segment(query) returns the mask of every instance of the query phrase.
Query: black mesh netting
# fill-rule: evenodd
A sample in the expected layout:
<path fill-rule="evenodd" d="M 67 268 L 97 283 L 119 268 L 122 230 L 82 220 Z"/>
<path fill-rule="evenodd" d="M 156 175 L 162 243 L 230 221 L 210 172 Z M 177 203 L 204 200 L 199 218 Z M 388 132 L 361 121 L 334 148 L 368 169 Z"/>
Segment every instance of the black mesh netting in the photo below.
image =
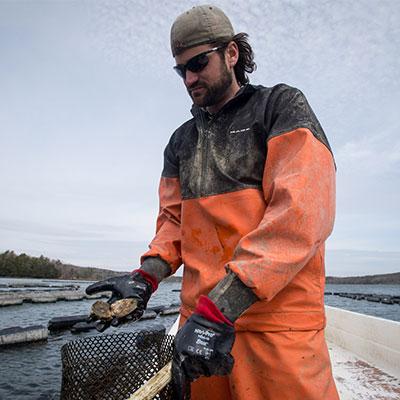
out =
<path fill-rule="evenodd" d="M 174 337 L 158 332 L 141 331 L 110 335 L 94 336 L 70 342 L 64 345 L 61 350 L 63 373 L 62 377 L 61 400 L 88 400 L 94 399 L 125 400 L 172 359 L 172 346 Z M 168 384 L 154 399 L 171 399 L 171 388 Z"/>

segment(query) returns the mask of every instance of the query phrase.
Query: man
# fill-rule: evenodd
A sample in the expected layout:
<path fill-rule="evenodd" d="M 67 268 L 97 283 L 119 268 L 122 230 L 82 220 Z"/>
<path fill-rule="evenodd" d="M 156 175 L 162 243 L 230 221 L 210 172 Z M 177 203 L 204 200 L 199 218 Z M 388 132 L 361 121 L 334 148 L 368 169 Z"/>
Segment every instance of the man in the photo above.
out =
<path fill-rule="evenodd" d="M 171 28 L 171 47 L 178 72 L 193 102 L 192 118 L 176 130 L 165 150 L 163 170 L 160 185 L 160 209 L 155 237 L 143 257 L 141 268 L 128 276 L 97 283 L 87 289 L 90 294 L 103 289 L 113 290 L 117 298 L 137 297 L 140 306 L 133 318 L 139 317 L 160 281 L 184 264 L 182 289 L 181 328 L 176 337 L 173 364 L 173 380 L 176 399 L 184 399 L 187 382 L 191 380 L 192 399 L 280 399 L 338 400 L 324 336 L 324 243 L 333 228 L 335 201 L 335 168 L 329 142 L 302 92 L 281 83 L 271 88 L 250 85 L 246 74 L 254 70 L 253 54 L 245 33 L 235 35 L 228 17 L 215 6 L 197 6 L 180 15 Z"/>

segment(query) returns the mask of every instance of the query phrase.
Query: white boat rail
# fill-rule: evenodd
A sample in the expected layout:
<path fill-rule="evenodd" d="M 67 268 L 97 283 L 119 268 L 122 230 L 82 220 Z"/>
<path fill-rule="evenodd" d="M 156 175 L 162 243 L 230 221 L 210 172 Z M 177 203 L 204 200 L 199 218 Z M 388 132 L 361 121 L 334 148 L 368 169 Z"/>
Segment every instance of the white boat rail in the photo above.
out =
<path fill-rule="evenodd" d="M 368 400 L 379 399 L 383 400 L 400 399 L 400 322 L 392 321 L 353 312 L 333 307 L 326 306 L 327 324 L 325 333 L 331 357 L 333 372 L 340 395 L 341 400 Z"/>

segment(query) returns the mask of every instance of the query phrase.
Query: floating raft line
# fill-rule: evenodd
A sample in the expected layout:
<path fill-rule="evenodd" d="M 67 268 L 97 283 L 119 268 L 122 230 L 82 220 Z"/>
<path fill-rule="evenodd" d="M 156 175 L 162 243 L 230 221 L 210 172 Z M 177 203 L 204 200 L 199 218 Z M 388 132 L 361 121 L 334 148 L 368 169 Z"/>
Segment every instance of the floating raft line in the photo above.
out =
<path fill-rule="evenodd" d="M 55 297 L 45 296 L 43 297 L 34 298 L 30 301 L 33 303 L 55 303 L 58 299 Z"/>
<path fill-rule="evenodd" d="M 76 333 L 87 332 L 91 330 L 95 329 L 95 323 L 93 322 L 89 322 L 83 321 L 85 322 L 79 322 L 73 325 L 71 329 L 71 333 Z"/>
<path fill-rule="evenodd" d="M 73 333 L 85 332 L 95 328 L 95 324 L 92 322 L 88 322 L 88 315 L 74 315 L 72 316 L 65 316 L 52 318 L 48 323 L 48 330 L 51 332 L 66 330 L 71 330 L 72 334 Z M 159 315 L 162 316 L 166 316 L 175 314 L 179 314 L 180 305 L 176 304 L 172 304 L 168 306 L 160 306 L 148 307 L 139 321 L 145 320 L 154 319 Z"/>
<path fill-rule="evenodd" d="M 52 318 L 49 322 L 47 328 L 41 325 L 37 325 L 25 327 L 13 327 L 0 330 L 0 346 L 12 345 L 22 343 L 30 343 L 38 341 L 43 341 L 48 339 L 49 332 L 57 332 L 65 330 L 69 330 L 74 333 L 86 332 L 95 329 L 95 323 L 91 322 L 88 322 L 88 315 L 81 315 L 67 316 Z M 175 304 L 172 304 L 168 306 L 161 306 L 149 307 L 139 321 L 150 319 L 155 319 L 158 315 L 162 316 L 166 316 L 179 313 L 179 305 Z"/>
<path fill-rule="evenodd" d="M 167 315 L 171 315 L 179 313 L 180 308 L 179 304 L 178 306 L 172 306 L 169 308 L 163 309 L 160 313 L 160 315 L 164 316 Z"/>
<path fill-rule="evenodd" d="M 140 318 L 141 320 L 154 319 L 157 317 L 158 313 L 154 311 L 150 310 L 146 310 L 141 318 Z"/>
<path fill-rule="evenodd" d="M 4 346 L 9 345 L 23 343 L 28 343 L 47 340 L 48 336 L 48 329 L 41 325 L 33 325 L 35 326 L 23 327 L 12 327 L 0 330 L 0 346 Z"/>
<path fill-rule="evenodd" d="M 87 318 L 88 320 L 88 315 L 85 314 L 83 315 L 65 316 L 52 318 L 48 323 L 48 327 L 49 331 L 55 331 L 68 329 L 72 327 L 74 325 L 81 322 L 86 322 Z"/>
<path fill-rule="evenodd" d="M 104 298 L 110 298 L 110 293 L 105 293 L 93 295 L 87 295 L 84 291 L 68 290 L 53 290 L 51 291 L 32 291 L 4 292 L 0 293 L 0 307 L 4 306 L 19 305 L 26 303 L 50 303 L 60 301 L 73 301 L 88 300 Z"/>
<path fill-rule="evenodd" d="M 10 288 L 50 288 L 67 289 L 71 289 L 76 290 L 80 288 L 80 286 L 78 285 L 69 284 L 65 285 L 55 285 L 38 282 L 36 283 L 21 283 L 1 284 L 0 287 L 3 288 L 3 287 Z"/>
<path fill-rule="evenodd" d="M 21 305 L 23 303 L 23 299 L 18 299 L 9 298 L 1 300 L 0 301 L 0 306 L 6 306 Z"/>
<path fill-rule="evenodd" d="M 325 292 L 325 295 L 332 295 L 341 297 L 348 298 L 355 300 L 364 300 L 372 302 L 387 304 L 391 305 L 394 304 L 400 304 L 400 296 L 372 294 L 354 293 L 348 292 Z"/>

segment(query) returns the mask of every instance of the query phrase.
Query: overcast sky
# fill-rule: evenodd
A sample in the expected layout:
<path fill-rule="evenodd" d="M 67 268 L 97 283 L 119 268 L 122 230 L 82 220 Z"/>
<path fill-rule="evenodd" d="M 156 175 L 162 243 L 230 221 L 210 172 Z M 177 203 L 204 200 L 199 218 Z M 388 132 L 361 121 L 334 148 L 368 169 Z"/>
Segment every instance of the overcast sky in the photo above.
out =
<path fill-rule="evenodd" d="M 181 81 L 172 69 L 174 61 L 169 51 L 169 28 L 176 16 L 199 2 L 147 0 L 79 1 L 0 1 L 0 251 L 11 249 L 33 255 L 43 255 L 77 265 L 105 267 L 117 270 L 127 270 L 137 266 L 139 257 L 154 234 L 158 203 L 157 192 L 164 148 L 172 132 L 189 117 L 190 101 Z M 317 1 L 285 0 L 246 1 L 214 1 L 230 16 L 236 31 L 248 32 L 255 52 L 258 69 L 251 77 L 252 83 L 270 86 L 283 82 L 299 88 L 304 92 L 323 126 L 332 146 L 337 162 L 337 214 L 334 232 L 327 243 L 327 274 L 339 276 L 394 272 L 400 271 L 400 119 L 400 0 Z"/>

